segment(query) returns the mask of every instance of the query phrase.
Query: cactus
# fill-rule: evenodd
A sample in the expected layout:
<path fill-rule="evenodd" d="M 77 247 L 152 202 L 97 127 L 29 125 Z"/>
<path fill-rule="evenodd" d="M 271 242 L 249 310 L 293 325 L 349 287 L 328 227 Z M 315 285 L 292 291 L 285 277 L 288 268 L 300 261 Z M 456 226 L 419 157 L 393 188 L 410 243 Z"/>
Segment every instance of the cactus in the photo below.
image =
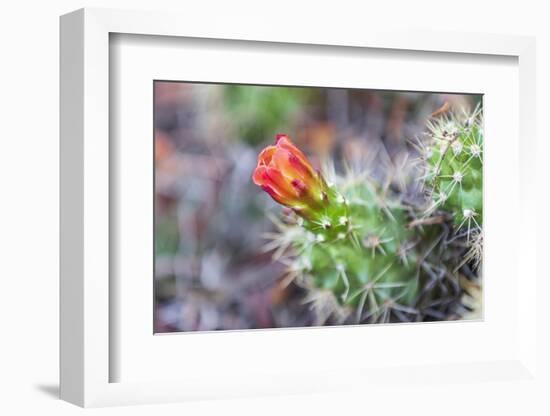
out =
<path fill-rule="evenodd" d="M 428 205 L 424 214 L 429 217 L 438 211 L 452 216 L 454 224 L 455 233 L 466 237 L 466 244 L 470 250 L 464 255 L 463 264 L 472 261 L 475 269 L 479 268 L 482 259 L 483 243 L 482 217 L 483 209 L 483 123 L 481 110 L 479 106 L 471 113 L 466 112 L 445 114 L 434 121 L 428 121 L 428 142 L 418 142 L 417 148 L 423 160 L 424 172 L 423 180 Z"/>
<path fill-rule="evenodd" d="M 481 113 L 478 107 L 471 115 L 467 113 L 446 115 L 436 120 L 428 122 L 429 135 L 430 141 L 422 146 L 421 154 L 426 161 L 426 172 L 424 178 L 430 204 L 426 211 L 428 215 L 439 209 L 452 215 L 457 229 L 481 230 L 483 201 L 482 195 L 482 168 L 483 134 Z"/>
<path fill-rule="evenodd" d="M 473 226 L 481 236 L 481 167 L 482 133 L 478 110 L 473 116 L 460 120 L 455 116 L 443 118 L 429 124 L 431 140 L 427 143 L 418 142 L 423 163 L 428 173 L 424 175 L 427 208 L 406 203 L 402 195 L 379 183 L 363 171 L 348 169 L 341 175 L 326 167 L 322 173 L 314 170 L 305 155 L 295 147 L 286 135 L 278 135 L 275 146 L 270 146 L 261 152 L 253 178 L 275 201 L 287 207 L 286 214 L 273 220 L 277 231 L 265 235 L 269 240 L 265 249 L 273 252 L 273 258 L 287 264 L 286 283 L 294 282 L 307 290 L 305 301 L 315 310 L 318 324 L 404 322 L 456 318 L 462 315 L 464 294 L 460 280 L 463 276 L 462 269 L 471 259 L 464 261 L 464 239 L 457 232 L 466 226 L 468 232 L 465 238 L 473 241 Z M 452 178 L 457 171 L 463 177 Z M 440 199 L 442 192 L 448 193 L 446 198 Z M 457 142 L 463 147 L 459 152 Z M 472 243 L 467 252 L 472 253 Z"/>

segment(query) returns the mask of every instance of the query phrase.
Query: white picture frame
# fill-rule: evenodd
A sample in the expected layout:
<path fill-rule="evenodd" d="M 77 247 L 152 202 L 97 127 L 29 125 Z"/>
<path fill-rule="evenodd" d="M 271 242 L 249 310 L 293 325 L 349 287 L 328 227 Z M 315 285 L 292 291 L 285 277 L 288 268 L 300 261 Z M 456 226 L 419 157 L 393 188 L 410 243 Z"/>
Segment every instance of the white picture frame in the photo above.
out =
<path fill-rule="evenodd" d="M 536 284 L 542 273 L 536 267 L 534 200 L 530 178 L 535 166 L 535 41 L 527 37 L 463 33 L 437 33 L 414 31 L 392 32 L 369 28 L 359 34 L 343 32 L 329 34 L 321 28 L 303 33 L 298 28 L 281 30 L 277 24 L 267 25 L 234 26 L 223 19 L 207 28 L 200 21 L 188 21 L 182 26 L 182 17 L 176 14 L 92 9 L 83 9 L 61 17 L 61 350 L 61 398 L 84 407 L 191 400 L 198 398 L 237 397 L 274 394 L 288 394 L 369 388 L 375 402 L 374 391 L 395 382 L 402 387 L 457 382 L 480 386 L 503 381 L 536 389 L 542 386 L 537 368 Z M 117 310 L 116 287 L 110 277 L 117 265 L 109 250 L 114 227 L 111 202 L 115 197 L 111 183 L 116 161 L 110 153 L 110 97 L 113 88 L 110 77 L 110 40 L 112 34 L 156 36 L 175 38 L 223 39 L 227 42 L 236 41 L 277 43 L 283 51 L 286 45 L 325 46 L 350 52 L 366 49 L 459 56 L 468 55 L 474 62 L 477 56 L 504 56 L 517 60 L 519 94 L 518 126 L 517 181 L 519 186 L 511 194 L 517 196 L 513 211 L 521 219 L 516 244 L 512 249 L 517 258 L 512 264 L 523 272 L 515 297 L 511 344 L 496 351 L 494 360 L 488 359 L 488 351 L 480 361 L 447 359 L 439 355 L 435 361 L 398 362 L 391 366 L 387 359 L 378 367 L 371 362 L 355 367 L 335 364 L 316 370 L 314 364 L 293 371 L 266 369 L 253 379 L 226 374 L 230 369 L 211 368 L 201 375 L 199 370 L 186 378 L 171 381 L 169 377 L 148 377 L 147 381 L 121 379 L 114 370 L 123 350 L 112 347 L 120 329 L 112 320 Z M 306 342 L 325 343 L 337 336 L 350 340 L 360 336 L 361 328 L 328 328 L 303 334 L 305 330 L 273 331 L 267 336 L 277 343 L 283 342 L 281 337 L 300 337 Z M 402 326 L 391 331 L 397 337 L 422 331 L 430 338 L 430 330 Z M 215 334 L 231 341 L 236 348 L 244 340 L 243 335 Z M 484 328 L 482 322 L 471 325 L 467 330 L 482 335 Z M 162 343 L 174 344 L 177 336 L 163 337 Z M 266 346 L 255 336 L 246 341 Z M 447 328 L 449 336 L 459 329 Z M 488 395 L 497 393 L 487 388 Z"/>

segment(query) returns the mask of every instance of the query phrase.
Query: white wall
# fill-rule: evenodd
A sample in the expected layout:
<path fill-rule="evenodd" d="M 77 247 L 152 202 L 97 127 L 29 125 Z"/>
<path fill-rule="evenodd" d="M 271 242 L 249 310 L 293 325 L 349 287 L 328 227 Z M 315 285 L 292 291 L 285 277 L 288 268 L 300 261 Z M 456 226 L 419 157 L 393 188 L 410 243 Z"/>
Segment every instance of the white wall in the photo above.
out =
<path fill-rule="evenodd" d="M 269 2 L 219 1 L 105 0 L 72 1 L 64 0 L 35 1 L 13 0 L 2 4 L 0 11 L 0 118 L 2 125 L 0 132 L 0 283 L 1 340 L 0 345 L 0 408 L 2 414 L 74 414 L 82 410 L 52 398 L 57 389 L 58 341 L 58 16 L 81 7 L 104 7 L 177 10 L 189 12 L 190 20 L 202 14 L 207 25 L 209 13 L 220 13 L 228 16 L 243 14 L 276 19 L 283 31 L 287 25 L 309 26 L 326 23 L 327 31 L 336 31 L 339 27 L 364 26 L 383 21 L 402 26 L 428 26 L 434 29 L 536 35 L 538 54 L 538 135 L 547 136 L 546 118 L 550 111 L 550 31 L 548 27 L 549 13 L 542 8 L 546 2 L 525 0 L 512 2 L 468 0 L 448 1 L 349 1 L 305 2 L 277 0 Z M 163 414 L 309 414 L 352 413 L 373 411 L 364 397 L 350 397 L 343 392 L 334 395 L 184 404 L 155 407 L 104 409 L 95 412 L 102 414 L 147 414 L 154 411 Z M 503 390 L 502 399 L 490 403 L 474 392 L 470 397 L 449 398 L 448 405 L 439 409 L 429 404 L 439 388 L 435 386 L 432 392 L 410 392 L 427 395 L 427 414 L 482 414 L 483 409 L 492 413 L 510 411 L 514 414 L 537 414 L 533 404 Z M 408 412 L 406 397 L 394 397 L 388 392 L 388 414 Z M 550 150 L 548 143 L 541 142 L 538 181 L 549 176 L 543 158 Z M 549 231 L 545 204 L 541 204 L 541 230 Z"/>

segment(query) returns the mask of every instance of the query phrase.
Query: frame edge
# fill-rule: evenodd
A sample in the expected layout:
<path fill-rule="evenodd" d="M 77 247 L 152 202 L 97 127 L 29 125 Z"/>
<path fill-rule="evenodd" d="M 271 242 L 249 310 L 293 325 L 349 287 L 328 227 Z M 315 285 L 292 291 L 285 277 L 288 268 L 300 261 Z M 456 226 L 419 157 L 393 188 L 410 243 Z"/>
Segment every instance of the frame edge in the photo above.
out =
<path fill-rule="evenodd" d="M 69 402 L 80 406 L 84 405 L 84 246 L 84 195 L 83 191 L 84 173 L 83 169 L 84 152 L 84 12 L 82 9 L 60 17 L 60 146 L 59 150 L 60 164 L 60 215 L 59 219 L 60 245 L 60 355 L 60 398 Z"/>

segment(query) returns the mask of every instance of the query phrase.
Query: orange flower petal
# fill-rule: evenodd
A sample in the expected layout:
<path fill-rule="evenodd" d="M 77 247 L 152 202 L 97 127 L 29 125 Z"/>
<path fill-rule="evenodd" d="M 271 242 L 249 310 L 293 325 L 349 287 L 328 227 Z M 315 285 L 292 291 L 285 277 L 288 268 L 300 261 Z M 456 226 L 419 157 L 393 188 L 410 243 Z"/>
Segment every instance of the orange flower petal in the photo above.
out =
<path fill-rule="evenodd" d="M 253 181 L 256 185 L 261 186 L 266 183 L 266 177 L 265 173 L 267 167 L 258 165 L 255 170 L 252 177 Z"/>
<path fill-rule="evenodd" d="M 291 180 L 295 178 L 298 178 L 305 182 L 310 184 L 314 177 L 314 173 L 313 170 L 309 164 L 305 165 L 302 163 L 300 159 L 285 149 L 279 149 L 275 153 L 272 160 L 272 164 L 276 166 L 285 176 Z"/>
<path fill-rule="evenodd" d="M 273 200 L 274 200 L 280 204 L 285 205 L 287 205 L 289 201 L 277 193 L 271 186 L 267 185 L 261 185 L 261 188 L 271 196 Z"/>
<path fill-rule="evenodd" d="M 262 150 L 258 156 L 258 161 L 259 165 L 269 165 L 271 162 L 274 153 L 276 152 L 277 148 L 274 146 L 269 146 Z"/>
<path fill-rule="evenodd" d="M 310 164 L 307 158 L 303 152 L 294 145 L 286 135 L 282 135 L 277 140 L 277 148 L 284 149 L 288 151 L 296 157 L 304 166 L 308 166 L 312 169 Z"/>
<path fill-rule="evenodd" d="M 304 196 L 307 192 L 307 187 L 303 182 L 298 179 L 293 179 L 291 182 L 291 184 L 295 190 L 299 197 Z"/>
<path fill-rule="evenodd" d="M 290 180 L 285 177 L 282 172 L 275 168 L 269 167 L 266 170 L 266 174 L 268 178 L 268 182 L 266 183 L 273 185 L 274 189 L 276 189 L 279 194 L 292 198 L 296 198 L 297 194 L 292 185 Z"/>

